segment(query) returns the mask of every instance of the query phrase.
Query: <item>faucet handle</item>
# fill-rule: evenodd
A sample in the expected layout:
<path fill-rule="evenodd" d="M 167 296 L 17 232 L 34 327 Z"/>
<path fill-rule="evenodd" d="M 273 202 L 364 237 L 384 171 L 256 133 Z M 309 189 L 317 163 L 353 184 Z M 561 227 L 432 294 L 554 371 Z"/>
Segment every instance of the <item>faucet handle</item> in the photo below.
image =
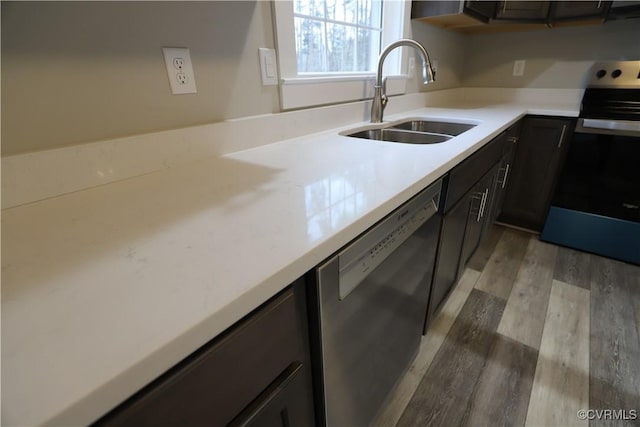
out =
<path fill-rule="evenodd" d="M 382 110 L 383 112 L 388 102 L 388 96 L 386 95 L 387 77 L 385 77 L 382 81 L 381 100 Z"/>

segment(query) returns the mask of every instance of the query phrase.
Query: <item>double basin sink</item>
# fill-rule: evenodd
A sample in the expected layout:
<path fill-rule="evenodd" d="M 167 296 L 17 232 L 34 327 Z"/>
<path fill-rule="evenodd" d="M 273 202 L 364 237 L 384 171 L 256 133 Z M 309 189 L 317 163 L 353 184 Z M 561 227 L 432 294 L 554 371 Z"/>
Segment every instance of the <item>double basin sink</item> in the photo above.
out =
<path fill-rule="evenodd" d="M 445 142 L 473 128 L 476 124 L 450 122 L 439 120 L 434 120 L 422 118 L 412 118 L 390 123 L 383 127 L 377 126 L 343 132 L 341 135 L 372 140 L 416 144 L 432 144 Z"/>

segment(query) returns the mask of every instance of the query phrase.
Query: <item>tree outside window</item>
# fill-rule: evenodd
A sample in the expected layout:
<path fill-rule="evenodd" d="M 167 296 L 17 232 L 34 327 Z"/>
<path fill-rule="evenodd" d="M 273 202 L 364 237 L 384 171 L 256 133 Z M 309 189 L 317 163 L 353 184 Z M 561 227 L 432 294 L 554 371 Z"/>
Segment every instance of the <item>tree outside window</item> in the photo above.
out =
<path fill-rule="evenodd" d="M 294 0 L 294 13 L 295 41 L 297 60 L 297 70 L 299 75 L 312 75 L 336 73 L 358 73 L 374 71 L 381 45 L 382 33 L 382 0 Z"/>

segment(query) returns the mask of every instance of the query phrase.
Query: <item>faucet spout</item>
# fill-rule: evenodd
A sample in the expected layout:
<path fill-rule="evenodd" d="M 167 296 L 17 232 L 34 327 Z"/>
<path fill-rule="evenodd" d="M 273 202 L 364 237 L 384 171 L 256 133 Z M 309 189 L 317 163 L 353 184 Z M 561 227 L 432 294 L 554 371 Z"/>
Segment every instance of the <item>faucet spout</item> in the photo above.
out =
<path fill-rule="evenodd" d="M 435 81 L 435 71 L 432 67 L 428 52 L 420 43 L 410 39 L 401 39 L 388 45 L 380 55 L 378 62 L 376 81 L 374 88 L 374 96 L 372 101 L 371 116 L 371 123 L 382 123 L 383 112 L 388 100 L 385 85 L 382 78 L 383 68 L 384 61 L 390 52 L 396 48 L 402 46 L 407 46 L 415 48 L 420 54 L 422 62 L 422 68 L 423 82 L 425 85 Z"/>

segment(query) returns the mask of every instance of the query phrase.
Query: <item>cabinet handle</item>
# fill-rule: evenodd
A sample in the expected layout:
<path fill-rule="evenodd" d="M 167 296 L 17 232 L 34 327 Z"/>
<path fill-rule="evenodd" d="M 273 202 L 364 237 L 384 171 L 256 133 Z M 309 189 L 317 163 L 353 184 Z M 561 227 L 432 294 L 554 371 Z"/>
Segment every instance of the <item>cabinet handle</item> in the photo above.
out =
<path fill-rule="evenodd" d="M 489 189 L 487 187 L 483 193 L 483 197 L 481 203 L 480 214 L 480 218 L 483 218 L 486 206 L 486 201 L 487 203 Z"/>
<path fill-rule="evenodd" d="M 567 126 L 568 125 L 564 124 L 562 129 L 561 133 L 557 147 L 560 148 L 562 144 L 565 133 Z"/>
<path fill-rule="evenodd" d="M 504 189 L 506 185 L 507 179 L 509 172 L 510 168 L 510 164 L 507 164 L 505 168 L 505 174 L 504 172 L 503 178 L 500 183 L 501 184 L 501 188 Z"/>
<path fill-rule="evenodd" d="M 503 1 L 503 13 L 507 11 L 506 10 L 507 0 Z"/>
<path fill-rule="evenodd" d="M 513 143 L 513 144 L 517 143 L 518 139 L 518 137 L 512 136 L 507 138 L 507 141 Z"/>
<path fill-rule="evenodd" d="M 602 0 L 601 0 L 599 1 L 598 2 L 597 8 L 599 8 L 597 9 L 601 8 L 602 2 Z"/>
<path fill-rule="evenodd" d="M 472 214 L 477 215 L 476 222 L 480 221 L 481 216 L 481 212 L 482 202 L 484 197 L 484 193 L 478 192 L 476 192 L 472 197 L 472 202 L 470 210 L 471 215 Z M 481 202 L 479 203 L 477 213 L 473 211 L 474 207 L 473 206 L 473 200 L 478 200 Z"/>
<path fill-rule="evenodd" d="M 475 199 L 480 199 L 480 205 L 478 209 L 476 220 L 476 222 L 480 222 L 481 218 L 483 217 L 484 209 L 486 201 L 488 190 L 489 189 L 485 189 L 485 191 L 481 193 L 477 192 L 473 197 Z"/>

